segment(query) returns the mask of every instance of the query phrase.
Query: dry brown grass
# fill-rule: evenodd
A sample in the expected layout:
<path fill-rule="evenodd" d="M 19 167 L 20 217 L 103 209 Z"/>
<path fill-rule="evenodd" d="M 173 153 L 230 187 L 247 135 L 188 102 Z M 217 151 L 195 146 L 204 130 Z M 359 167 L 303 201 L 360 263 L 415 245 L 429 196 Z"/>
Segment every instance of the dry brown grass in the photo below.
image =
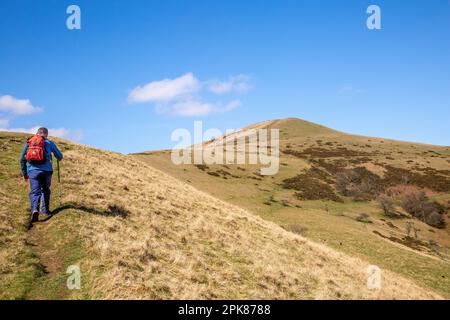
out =
<path fill-rule="evenodd" d="M 4 289 L 8 284 L 20 281 L 18 275 L 22 273 L 25 273 L 33 268 L 29 264 L 24 262 L 22 257 L 30 255 L 29 249 L 26 245 L 26 235 L 22 232 L 17 232 L 18 230 L 25 229 L 26 220 L 24 215 L 22 218 L 9 210 L 12 206 L 16 206 L 20 198 L 16 195 L 6 193 L 2 185 L 0 185 L 0 289 Z M 7 292 L 0 293 L 0 297 L 9 297 Z"/>
<path fill-rule="evenodd" d="M 366 288 L 366 270 L 368 263 L 348 256 L 289 232 L 274 224 L 263 220 L 242 209 L 214 198 L 147 165 L 125 156 L 78 146 L 75 150 L 66 152 L 64 164 L 64 201 L 79 204 L 99 211 L 106 210 L 112 205 L 123 207 L 130 213 L 126 218 L 90 214 L 84 211 L 80 213 L 80 236 L 84 243 L 86 254 L 80 265 L 89 295 L 94 298 L 147 299 L 203 298 L 326 299 L 383 299 L 440 298 L 435 294 L 421 288 L 412 282 L 388 271 L 383 271 L 382 290 L 372 292 Z"/>
<path fill-rule="evenodd" d="M 306 200 L 293 190 L 282 189 L 283 182 L 316 169 L 330 173 L 327 177 L 321 176 L 315 178 L 328 184 L 327 178 L 335 179 L 337 173 L 344 170 L 358 168 L 378 182 L 379 190 L 399 191 L 407 182 L 408 188 L 428 190 L 432 199 L 444 204 L 450 201 L 450 192 L 438 192 L 448 187 L 450 148 L 361 136 L 350 135 L 297 119 L 282 119 L 266 123 L 269 128 L 280 128 L 280 172 L 274 176 L 260 178 L 251 174 L 260 168 L 254 165 L 228 166 L 227 171 L 233 176 L 225 178 L 208 174 L 209 171 L 217 172 L 225 167 L 220 165 L 208 165 L 208 170 L 203 171 L 191 165 L 174 165 L 170 159 L 170 151 L 151 152 L 134 156 L 138 159 L 220 199 L 248 210 L 252 213 L 282 226 L 291 225 L 300 225 L 307 228 L 303 235 L 316 242 L 324 243 L 351 256 L 356 256 L 402 275 L 448 298 L 448 289 L 450 276 L 448 264 L 450 237 L 449 228 L 441 229 L 433 228 L 416 219 L 399 219 L 405 212 L 397 206 L 402 214 L 391 219 L 397 228 L 389 228 L 387 219 L 375 201 L 355 201 L 343 196 L 343 202 L 333 202 L 325 200 Z M 430 252 L 429 248 L 424 252 L 377 235 L 373 231 L 401 239 L 406 235 L 406 224 L 411 220 L 416 224 L 419 241 L 426 243 L 433 241 L 439 244 L 439 254 Z M 370 215 L 371 224 L 363 224 L 356 219 L 362 212 Z M 304 188 L 310 189 L 314 184 L 304 182 Z M 290 150 L 301 157 L 284 153 L 285 150 Z M 289 206 L 284 206 L 281 200 L 289 202 Z M 447 214 L 448 226 L 450 221 Z"/>
<path fill-rule="evenodd" d="M 26 189 L 26 184 L 20 182 L 20 175 L 18 169 L 17 153 L 20 153 L 20 149 L 24 140 L 11 133 L 3 134 L 0 134 L 0 150 L 2 154 L 0 158 L 0 299 L 11 298 L 23 298 L 23 293 L 28 288 L 27 283 L 32 279 L 35 272 L 34 266 L 37 262 L 30 248 L 27 244 L 26 228 L 28 215 L 24 214 L 23 207 Z M 10 188 L 11 183 L 16 187 Z"/>

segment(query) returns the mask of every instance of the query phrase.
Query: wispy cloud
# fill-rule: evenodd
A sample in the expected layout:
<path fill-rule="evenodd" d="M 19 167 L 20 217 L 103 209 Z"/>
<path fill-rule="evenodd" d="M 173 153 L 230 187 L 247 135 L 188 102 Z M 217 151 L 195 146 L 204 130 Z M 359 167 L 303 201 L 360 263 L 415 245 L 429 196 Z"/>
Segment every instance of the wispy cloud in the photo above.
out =
<path fill-rule="evenodd" d="M 241 93 L 249 91 L 252 87 L 250 83 L 251 79 L 249 76 L 241 74 L 242 75 L 232 76 L 226 81 L 214 80 L 209 81 L 208 86 L 208 90 L 216 94 L 223 94 L 232 92 Z"/>
<path fill-rule="evenodd" d="M 78 141 L 82 140 L 83 136 L 83 134 L 80 130 L 75 131 L 65 128 L 48 128 L 49 132 L 50 137 L 51 136 Z M 43 127 L 39 125 L 29 128 L 4 128 L 0 125 L 0 131 L 15 132 L 27 133 L 31 134 L 35 134 L 40 127 Z"/>
<path fill-rule="evenodd" d="M 222 113 L 230 111 L 242 105 L 241 101 L 236 99 L 226 103 L 220 102 L 208 102 L 201 94 L 205 92 L 209 92 L 214 94 L 235 93 L 242 93 L 247 91 L 251 88 L 250 83 L 250 77 L 244 75 L 232 76 L 227 81 L 213 80 L 208 80 L 203 82 L 198 79 L 191 73 L 187 73 L 177 78 L 154 81 L 149 83 L 135 88 L 128 94 L 128 101 L 131 103 L 140 103 L 149 102 L 155 104 L 155 108 L 158 113 L 165 113 L 177 116 L 184 117 L 205 116 L 214 113 Z"/>
<path fill-rule="evenodd" d="M 360 89 L 353 87 L 355 86 L 349 85 L 343 85 L 345 86 L 341 86 L 338 90 L 338 93 L 341 94 L 359 94 L 364 93 L 367 91 Z"/>
<path fill-rule="evenodd" d="M 215 107 L 213 104 L 206 102 L 195 100 L 189 100 L 185 101 L 181 101 L 176 103 L 166 110 L 162 109 L 163 112 L 168 112 L 173 115 L 186 117 L 199 116 L 204 116 L 212 113 Z"/>
<path fill-rule="evenodd" d="M 0 114 L 0 131 L 16 132 L 20 132 L 34 134 L 37 132 L 38 128 L 43 127 L 38 125 L 30 128 L 10 127 L 10 121 L 16 117 L 34 114 L 43 111 L 43 108 L 34 106 L 29 99 L 18 99 L 11 95 L 0 96 L 0 111 L 4 114 Z M 64 128 L 51 128 L 48 133 L 52 136 L 78 141 L 82 139 L 83 135 L 81 131 L 75 131 Z"/>
<path fill-rule="evenodd" d="M 338 92 L 342 94 L 342 93 L 351 92 L 354 90 L 353 86 L 345 85 L 347 86 L 341 86 L 343 87 L 339 88 Z"/>
<path fill-rule="evenodd" d="M 25 115 L 37 113 L 42 111 L 43 109 L 39 107 L 33 106 L 29 99 L 18 99 L 10 95 L 4 95 L 0 97 L 0 111 L 7 112 L 16 115 Z"/>
<path fill-rule="evenodd" d="M 196 100 L 186 100 L 174 104 L 167 109 L 162 108 L 158 111 L 163 112 L 167 112 L 173 115 L 178 116 L 187 117 L 200 116 L 204 116 L 213 113 L 221 113 L 230 111 L 240 106 L 241 102 L 238 100 L 234 100 L 224 105 L 220 103 L 210 103 L 202 101 Z"/>
<path fill-rule="evenodd" d="M 131 91 L 128 97 L 128 101 L 137 103 L 142 102 L 167 102 L 175 99 L 181 96 L 192 93 L 198 90 L 200 86 L 198 79 L 191 73 L 186 74 L 174 79 L 166 79 L 159 81 L 154 81 L 142 86 L 138 86 Z"/>

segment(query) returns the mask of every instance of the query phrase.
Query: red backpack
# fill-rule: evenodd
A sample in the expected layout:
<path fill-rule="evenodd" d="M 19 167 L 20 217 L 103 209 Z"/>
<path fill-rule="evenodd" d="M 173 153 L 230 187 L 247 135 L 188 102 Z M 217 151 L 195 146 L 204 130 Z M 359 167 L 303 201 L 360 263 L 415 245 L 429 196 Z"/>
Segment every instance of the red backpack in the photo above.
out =
<path fill-rule="evenodd" d="M 27 140 L 28 148 L 26 152 L 25 158 L 28 162 L 37 164 L 45 162 L 45 137 L 41 135 L 38 134 L 31 137 Z"/>

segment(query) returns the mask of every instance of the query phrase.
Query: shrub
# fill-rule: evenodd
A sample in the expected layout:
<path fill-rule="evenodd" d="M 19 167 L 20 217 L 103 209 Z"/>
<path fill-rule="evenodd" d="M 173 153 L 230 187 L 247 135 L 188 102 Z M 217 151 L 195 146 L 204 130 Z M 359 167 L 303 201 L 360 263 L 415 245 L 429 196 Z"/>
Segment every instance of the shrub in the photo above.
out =
<path fill-rule="evenodd" d="M 424 211 L 423 204 L 427 202 L 427 198 L 425 193 L 423 192 L 413 192 L 407 194 L 403 196 L 402 203 L 402 207 L 404 210 L 412 215 L 417 218 L 422 219 Z"/>
<path fill-rule="evenodd" d="M 344 170 L 337 173 L 336 176 L 336 186 L 339 192 L 344 195 L 352 198 L 357 201 L 365 201 L 373 199 L 382 191 L 381 178 L 366 169 L 367 168 L 359 167 L 357 168 Z"/>
<path fill-rule="evenodd" d="M 406 229 L 407 237 L 410 238 L 411 238 L 411 234 L 413 234 L 415 239 L 419 238 L 418 237 L 418 232 L 419 230 L 413 225 L 415 224 L 409 221 L 406 224 Z"/>
<path fill-rule="evenodd" d="M 338 202 L 342 201 L 335 193 L 332 187 L 328 183 L 324 182 L 320 179 L 320 173 L 317 172 L 321 170 L 318 170 L 313 168 L 304 173 L 291 178 L 286 179 L 282 181 L 282 187 L 286 189 L 290 189 L 298 191 L 294 195 L 300 200 L 329 200 L 333 201 Z"/>
<path fill-rule="evenodd" d="M 443 215 L 433 211 L 426 216 L 424 222 L 431 226 L 438 228 L 444 228 L 445 226 L 445 221 Z"/>
<path fill-rule="evenodd" d="M 445 228 L 445 221 L 444 217 L 445 209 L 443 206 L 436 202 L 430 202 L 428 198 L 424 192 L 419 192 L 417 193 L 412 193 L 406 194 L 403 198 L 402 202 L 402 206 L 405 211 L 409 213 L 416 218 L 424 222 L 433 227 L 440 228 Z"/>
<path fill-rule="evenodd" d="M 371 219 L 370 221 L 370 216 L 366 213 L 363 213 L 359 214 L 356 218 L 357 221 L 365 223 L 372 223 Z"/>
<path fill-rule="evenodd" d="M 383 195 L 378 198 L 378 202 L 385 215 L 389 217 L 393 217 L 396 216 L 394 201 L 389 197 L 385 195 Z"/>

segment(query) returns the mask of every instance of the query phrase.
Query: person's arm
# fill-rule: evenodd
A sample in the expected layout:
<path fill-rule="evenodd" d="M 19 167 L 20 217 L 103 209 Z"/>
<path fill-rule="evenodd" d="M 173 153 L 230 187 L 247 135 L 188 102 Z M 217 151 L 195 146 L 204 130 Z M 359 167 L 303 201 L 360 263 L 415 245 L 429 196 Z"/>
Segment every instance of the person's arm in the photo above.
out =
<path fill-rule="evenodd" d="M 63 156 L 61 152 L 58 148 L 55 143 L 52 142 L 52 152 L 58 161 L 61 161 L 63 158 Z"/>
<path fill-rule="evenodd" d="M 25 158 L 26 153 L 28 148 L 28 144 L 25 144 L 23 148 L 22 153 L 20 158 L 21 172 L 23 177 L 25 178 L 28 176 L 27 171 L 27 162 Z"/>

